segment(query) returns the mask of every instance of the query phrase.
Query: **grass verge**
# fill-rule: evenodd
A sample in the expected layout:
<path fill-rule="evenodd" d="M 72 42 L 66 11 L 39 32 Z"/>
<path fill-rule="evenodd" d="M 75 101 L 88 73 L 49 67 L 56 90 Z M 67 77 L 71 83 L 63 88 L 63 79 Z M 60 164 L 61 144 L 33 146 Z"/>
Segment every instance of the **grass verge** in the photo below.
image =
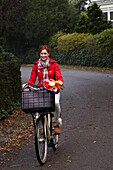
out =
<path fill-rule="evenodd" d="M 113 69 L 111 68 L 107 68 L 93 67 L 83 66 L 79 66 L 65 65 L 60 65 L 60 68 L 64 69 L 62 68 L 67 69 L 78 70 L 91 71 L 102 72 L 109 73 L 113 73 Z"/>

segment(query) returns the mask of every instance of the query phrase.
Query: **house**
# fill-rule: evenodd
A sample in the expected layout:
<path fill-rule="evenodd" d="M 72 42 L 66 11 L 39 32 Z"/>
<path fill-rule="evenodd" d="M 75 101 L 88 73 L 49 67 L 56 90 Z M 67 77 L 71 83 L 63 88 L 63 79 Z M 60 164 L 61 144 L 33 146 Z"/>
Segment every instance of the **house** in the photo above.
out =
<path fill-rule="evenodd" d="M 113 0 L 91 0 L 91 4 L 95 2 L 100 6 L 100 8 L 105 15 L 105 16 L 107 19 L 107 20 L 112 22 L 112 27 L 113 25 Z"/>

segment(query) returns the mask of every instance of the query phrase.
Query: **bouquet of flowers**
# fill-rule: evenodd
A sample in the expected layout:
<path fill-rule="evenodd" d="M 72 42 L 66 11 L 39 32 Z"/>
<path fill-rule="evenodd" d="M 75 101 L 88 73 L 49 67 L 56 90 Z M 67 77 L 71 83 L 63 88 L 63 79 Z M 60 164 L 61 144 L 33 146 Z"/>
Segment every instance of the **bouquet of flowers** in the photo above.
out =
<path fill-rule="evenodd" d="M 57 94 L 58 92 L 59 94 L 60 88 L 61 84 L 62 85 L 59 81 L 55 81 L 54 79 L 46 79 L 42 81 L 42 85 L 45 90 L 50 91 L 51 91 Z"/>

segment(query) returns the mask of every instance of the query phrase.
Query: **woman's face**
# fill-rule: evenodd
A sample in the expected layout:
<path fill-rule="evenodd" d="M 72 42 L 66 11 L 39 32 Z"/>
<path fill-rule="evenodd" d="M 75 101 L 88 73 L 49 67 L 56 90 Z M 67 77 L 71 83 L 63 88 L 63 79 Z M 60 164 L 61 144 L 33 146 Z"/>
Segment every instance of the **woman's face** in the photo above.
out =
<path fill-rule="evenodd" d="M 40 53 L 40 56 L 41 60 L 45 62 L 48 58 L 49 56 L 49 54 L 45 48 L 44 51 L 43 49 Z"/>

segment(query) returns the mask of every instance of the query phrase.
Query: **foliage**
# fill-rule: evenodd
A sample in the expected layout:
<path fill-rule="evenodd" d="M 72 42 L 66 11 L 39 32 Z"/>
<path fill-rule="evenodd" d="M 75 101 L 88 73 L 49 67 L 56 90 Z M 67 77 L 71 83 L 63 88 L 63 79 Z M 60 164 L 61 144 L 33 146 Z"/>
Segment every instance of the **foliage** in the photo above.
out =
<path fill-rule="evenodd" d="M 108 53 L 110 54 L 107 54 L 107 58 L 106 56 L 103 61 L 103 65 L 107 67 L 108 68 L 113 68 L 113 50 Z"/>
<path fill-rule="evenodd" d="M 55 49 L 53 55 L 55 60 L 57 60 L 59 64 L 76 65 L 87 66 L 106 67 L 113 68 L 113 45 L 112 47 L 113 41 L 113 29 L 107 29 L 109 30 L 104 30 L 102 33 L 94 35 L 82 34 L 75 33 L 69 34 L 64 35 L 58 38 L 57 52 Z"/>
<path fill-rule="evenodd" d="M 90 2 L 90 0 L 69 0 L 69 2 L 73 4 L 75 8 L 79 10 L 79 14 L 81 11 L 86 11 L 85 5 L 89 3 L 87 2 Z"/>
<path fill-rule="evenodd" d="M 86 48 L 80 48 L 82 49 L 77 50 L 79 49 L 75 49 L 71 51 L 66 52 L 68 51 L 61 51 L 57 53 L 54 54 L 54 58 L 58 61 L 59 64 L 66 65 L 74 65 L 89 66 L 95 66 L 94 59 L 94 58 L 93 54 L 89 53 L 88 53 Z"/>
<path fill-rule="evenodd" d="M 66 33 L 61 32 L 63 31 L 58 31 L 57 33 L 50 37 L 48 45 L 52 52 L 52 50 L 57 50 L 58 40 L 58 38 L 64 35 Z"/>
<path fill-rule="evenodd" d="M 95 2 L 92 6 L 88 7 L 87 13 L 88 17 L 88 32 L 94 34 L 100 33 L 101 32 L 106 29 L 111 27 L 111 26 L 104 17 L 104 15 L 99 7 Z"/>
<path fill-rule="evenodd" d="M 85 33 L 96 34 L 102 32 L 102 31 L 112 27 L 111 24 L 111 22 L 107 21 L 104 16 L 104 15 L 99 7 L 95 2 L 92 6 L 89 6 L 87 11 L 86 15 L 83 15 L 83 13 L 81 13 L 79 21 L 77 24 L 76 28 L 75 26 L 75 31 L 79 32 L 80 33 Z"/>
<path fill-rule="evenodd" d="M 75 7 L 79 9 L 79 12 L 84 11 L 86 11 L 85 5 L 87 4 L 87 0 L 78 0 L 75 6 Z"/>
<path fill-rule="evenodd" d="M 8 115 L 8 118 L 3 120 L 0 120 L 0 131 L 1 135 L 0 140 L 0 151 L 1 149 L 0 156 L 0 166 L 1 166 L 5 163 L 7 163 L 7 160 L 10 161 L 13 159 L 11 158 L 15 155 L 13 154 L 16 150 L 16 152 L 21 149 L 22 149 L 22 143 L 25 144 L 31 143 L 32 138 L 31 137 L 34 133 L 34 127 L 31 115 L 23 112 L 22 111 L 19 107 L 16 107 L 16 108 L 12 113 L 11 115 Z M 10 157 L 8 156 L 10 153 Z"/>
<path fill-rule="evenodd" d="M 78 33 L 87 33 L 88 31 L 88 20 L 87 22 L 88 18 L 87 13 L 85 12 L 81 12 L 80 15 L 79 21 L 75 27 L 74 30 Z"/>
<path fill-rule="evenodd" d="M 35 63 L 38 57 L 38 52 L 35 48 L 32 48 L 28 49 L 28 50 L 24 56 L 22 54 L 20 57 L 20 62 L 23 63 L 28 64 Z"/>
<path fill-rule="evenodd" d="M 28 14 L 26 20 L 27 27 L 28 29 L 26 31 L 26 35 L 29 41 L 33 41 L 32 44 L 33 46 L 35 42 L 35 45 L 43 44 L 47 43 L 49 37 L 57 32 L 57 31 L 66 29 L 70 33 L 73 29 L 76 22 L 76 10 L 71 6 L 73 5 L 69 4 L 67 0 L 63 0 L 57 1 L 53 0 L 49 1 L 49 0 L 45 2 L 45 1 L 40 0 L 36 1 L 37 0 L 32 0 L 28 9 Z"/>
<path fill-rule="evenodd" d="M 5 49 L 8 48 L 14 53 L 19 55 L 19 54 L 24 52 L 25 48 L 25 46 L 27 43 L 25 37 L 26 27 L 25 23 L 25 19 L 27 11 L 27 7 L 29 4 L 30 0 L 19 1 L 9 0 L 1 0 L 0 3 L 0 37 L 2 37 L 2 41 L 0 41 L 1 45 L 4 46 Z"/>
<path fill-rule="evenodd" d="M 0 43 L 3 47 L 9 51 L 11 51 L 23 61 L 26 62 L 31 60 L 30 58 L 28 59 L 30 51 L 33 49 L 37 49 L 41 44 L 47 44 L 50 37 L 51 36 L 55 34 L 56 32 L 61 30 L 67 32 L 73 32 L 74 26 L 76 23 L 78 18 L 78 14 L 73 5 L 68 2 L 68 0 L 50 0 L 52 1 L 46 0 L 47 1 L 41 0 L 31 0 L 33 1 L 27 0 L 22 1 L 6 0 L 1 0 L 0 3 Z M 27 58 L 25 56 L 28 54 Z M 27 60 L 25 61 L 25 57 Z"/>
<path fill-rule="evenodd" d="M 104 59 L 113 49 L 113 29 L 107 29 L 109 30 L 104 30 L 102 33 L 94 35 L 95 41 L 96 50 L 95 53 L 96 56 L 100 56 L 99 57 Z"/>
<path fill-rule="evenodd" d="M 58 48 L 57 46 L 58 50 L 62 50 L 63 49 L 65 51 L 71 51 L 75 49 L 80 49 L 84 47 L 85 43 L 86 40 L 89 35 L 87 34 L 79 34 L 75 32 L 76 33 L 68 34 L 64 35 L 58 38 Z"/>
<path fill-rule="evenodd" d="M 11 112 L 14 108 L 15 104 L 17 104 L 20 100 L 20 96 L 21 82 L 20 65 L 20 64 L 16 58 L 15 56 L 10 53 L 6 52 L 1 47 L 0 49 L 0 82 L 0 93 L 1 91 L 0 98 L 0 119 L 6 116 L 8 112 Z"/>

